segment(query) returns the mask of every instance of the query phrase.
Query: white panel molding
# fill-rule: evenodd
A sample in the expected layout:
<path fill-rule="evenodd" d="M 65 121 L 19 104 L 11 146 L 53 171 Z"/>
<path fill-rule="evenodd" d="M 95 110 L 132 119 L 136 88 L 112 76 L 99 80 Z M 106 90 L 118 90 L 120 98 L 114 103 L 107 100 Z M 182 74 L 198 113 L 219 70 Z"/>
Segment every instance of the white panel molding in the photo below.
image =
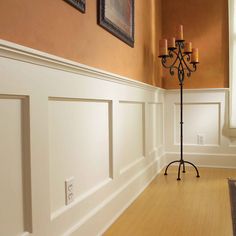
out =
<path fill-rule="evenodd" d="M 189 96 L 190 94 L 194 95 L 195 94 L 207 94 L 209 101 L 215 101 L 214 98 L 216 94 L 224 93 L 225 95 L 224 101 L 226 108 L 225 106 L 225 111 L 226 111 L 224 120 L 225 124 L 224 131 L 228 137 L 236 137 L 236 128 L 231 125 L 231 123 L 232 123 L 230 118 L 231 114 L 230 115 L 231 109 L 230 111 L 231 107 L 230 107 L 232 96 L 230 96 L 231 90 L 230 88 L 203 88 L 199 89 L 184 89 L 184 97 L 185 95 Z M 179 94 L 179 89 L 171 89 L 164 91 L 168 94 Z M 201 96 L 196 99 L 195 99 L 192 101 L 198 102 L 203 101 L 205 100 L 205 96 L 203 97 L 202 98 Z M 185 102 L 185 97 L 184 100 Z"/>
<path fill-rule="evenodd" d="M 30 138 L 31 160 L 31 180 L 32 212 L 32 236 L 39 236 L 41 235 L 50 236 L 50 196 L 49 192 L 50 188 L 49 181 L 49 151 L 48 142 L 49 144 L 48 135 L 48 96 L 41 92 L 39 88 L 34 90 L 34 94 L 29 96 L 30 128 Z M 22 87 L 27 85 L 22 81 Z M 20 73 L 17 72 L 17 77 L 20 77 Z M 9 62 L 9 67 L 13 66 Z M 32 83 L 29 79 L 28 84 Z M 14 81 L 14 78 L 11 79 Z"/>
<path fill-rule="evenodd" d="M 1 172 L 2 175 L 1 179 L 5 178 L 0 184 L 4 194 L 1 200 L 3 204 L 7 202 L 14 208 L 12 208 L 5 204 L 6 208 L 1 206 L 2 213 L 0 218 L 5 215 L 12 217 L 1 220 L 3 224 L 15 225 L 8 232 L 9 234 L 13 230 L 20 230 L 21 227 L 23 232 L 16 232 L 22 235 L 28 235 L 32 230 L 32 210 L 31 187 L 31 172 L 30 174 L 31 167 L 30 140 L 29 100 L 29 96 L 19 95 L 15 94 L 15 95 L 0 94 L 1 109 L 3 108 L 1 116 L 1 134 L 3 135 L 4 141 L 2 140 L 3 145 L 1 148 L 1 155 L 3 158 L 1 161 L 2 166 L 7 170 L 7 176 L 3 175 L 5 171 Z M 4 212 L 11 209 L 11 213 L 5 214 Z M 17 196 L 12 192 L 13 188 L 17 192 Z M 9 193 L 7 187 L 7 186 L 11 186 Z M 10 117 L 5 117 L 7 113 Z M 10 163 L 13 159 L 15 163 Z M 5 125 L 6 130 L 2 129 Z M 11 197 L 7 195 L 11 193 Z M 14 203 L 10 203 L 13 199 Z M 17 226 L 15 226 L 16 220 L 17 222 Z M 1 227 L 0 232 L 3 233 Z M 10 106 L 9 110 L 6 109 Z M 12 138 L 13 132 L 15 132 Z"/>
<path fill-rule="evenodd" d="M 142 108 L 141 117 L 142 115 L 142 135 L 141 133 L 142 139 L 142 155 L 138 157 L 136 157 L 136 159 L 127 165 L 121 168 L 119 174 L 121 175 L 125 173 L 130 170 L 130 169 L 134 167 L 144 160 L 144 159 L 147 155 L 146 154 L 146 120 L 147 112 L 146 107 L 147 109 L 147 103 L 143 102 L 127 100 L 125 101 L 120 100 L 119 103 L 120 104 L 138 105 L 140 105 Z"/>
<path fill-rule="evenodd" d="M 193 105 L 191 106 L 200 105 L 217 105 L 218 107 L 218 120 L 219 118 L 218 127 L 218 140 L 216 144 L 205 144 L 202 146 L 207 147 L 219 147 L 221 143 L 221 102 L 183 102 L 183 106 L 188 105 L 186 106 Z M 178 131 L 180 127 L 178 122 L 177 124 L 176 122 L 178 119 L 176 116 L 176 110 L 180 105 L 180 103 L 176 102 L 173 104 L 174 108 L 173 107 L 174 115 L 174 128 L 175 126 L 174 133 L 174 141 L 173 141 L 175 146 L 180 146 L 180 144 L 176 139 L 176 134 L 178 128 Z M 196 147 L 200 146 L 198 144 L 190 143 L 184 143 L 184 146 L 191 146 Z"/>
<path fill-rule="evenodd" d="M 164 135 L 165 131 L 164 133 L 165 129 L 164 124 L 165 120 L 164 105 L 164 100 L 162 100 L 158 102 L 148 102 L 148 105 L 152 105 L 161 106 L 161 115 L 162 116 L 158 117 L 162 119 L 162 123 L 161 121 L 162 125 L 161 130 L 162 142 L 159 144 L 157 145 L 161 146 L 159 145 L 163 146 L 164 144 L 164 139 L 165 133 Z M 164 98 L 164 93 L 161 93 L 162 99 Z M 158 114 L 155 115 L 158 116 Z"/>
<path fill-rule="evenodd" d="M 49 102 L 51 101 L 56 102 L 57 108 L 54 112 L 57 111 L 58 113 L 58 105 L 61 106 L 60 109 L 65 109 L 69 106 L 70 107 L 69 112 L 72 108 L 71 105 L 73 105 L 73 109 L 80 109 L 77 107 L 83 105 L 82 110 L 78 110 L 76 115 L 76 113 L 72 113 L 73 117 L 77 115 L 77 119 L 72 121 L 76 123 L 73 124 L 73 130 L 71 130 L 72 126 L 70 124 L 70 134 L 74 129 L 78 131 L 76 135 L 74 139 L 78 138 L 81 142 L 92 132 L 99 132 L 99 125 L 104 125 L 104 121 L 106 122 L 102 129 L 107 130 L 107 135 L 103 133 L 108 142 L 107 146 L 105 145 L 98 147 L 97 144 L 95 146 L 98 151 L 91 153 L 90 146 L 93 147 L 92 143 L 93 139 L 92 135 L 85 140 L 87 140 L 83 145 L 87 146 L 87 150 L 89 151 L 89 155 L 84 149 L 83 154 L 79 153 L 79 149 L 76 148 L 76 151 L 74 149 L 71 145 L 72 141 L 68 138 L 68 142 L 64 139 L 63 143 L 56 143 L 60 141 L 60 139 L 53 142 L 53 146 L 60 146 L 71 147 L 68 149 L 72 149 L 76 152 L 70 152 L 66 147 L 66 159 L 69 159 L 64 164 L 66 165 L 70 160 L 71 155 L 83 155 L 79 158 L 73 159 L 74 162 L 73 165 L 79 165 L 76 170 L 71 168 L 71 173 L 66 172 L 62 171 L 64 176 L 56 176 L 60 179 L 62 178 L 60 190 L 64 193 L 64 189 L 63 180 L 69 178 L 68 174 L 77 177 L 78 186 L 86 187 L 83 184 L 82 179 L 84 176 L 84 180 L 89 186 L 89 188 L 75 195 L 75 199 L 71 205 L 64 206 L 64 201 L 60 202 L 62 206 L 56 209 L 52 209 L 51 219 L 54 219 L 64 212 L 72 206 L 74 206 L 82 201 L 86 198 L 98 191 L 109 183 L 113 177 L 113 168 L 112 145 L 112 139 L 111 112 L 111 101 L 107 100 L 89 99 L 72 98 L 56 97 L 49 97 Z M 100 168 L 93 169 L 89 167 L 93 165 L 90 163 L 86 163 L 86 153 L 88 154 L 89 162 L 96 161 L 96 154 L 99 153 L 99 149 L 108 149 L 107 153 L 108 157 L 104 160 L 105 156 L 103 157 L 99 154 L 99 162 L 96 164 L 101 164 Z M 60 164 L 57 164 L 56 159 L 61 158 L 58 152 L 54 150 L 50 155 L 50 161 L 55 161 L 49 164 L 55 165 L 60 168 Z M 74 128 L 79 125 L 79 116 L 85 115 L 80 122 L 83 122 L 83 126 L 86 125 L 86 130 L 80 130 Z M 57 195 L 61 193 L 57 188 L 57 192 L 51 190 L 51 196 L 53 196 L 51 204 Z M 56 190 L 52 186 L 53 184 L 57 186 L 58 182 L 52 181 L 53 177 L 49 176 L 51 177 L 51 189 Z M 90 124 L 91 120 L 93 124 L 95 121 L 98 122 L 96 126 L 93 125 L 92 131 L 87 124 L 92 125 Z M 98 104 L 102 104 L 106 105 L 102 110 L 97 108 L 94 110 Z M 81 163 L 85 165 L 89 172 L 87 174 L 82 170 L 85 169 L 81 165 Z M 53 167 L 49 175 L 58 174 Z M 105 112 L 102 117 L 106 116 L 105 120 L 101 120 L 100 113 Z M 69 126 L 70 120 L 68 120 L 68 124 L 64 123 L 59 126 L 66 125 L 68 130 Z M 91 109 L 93 110 L 92 117 L 87 116 L 87 112 L 91 113 Z M 64 110 L 59 112 L 60 116 L 68 110 Z M 93 183 L 86 178 L 88 175 L 93 181 Z M 83 173 L 81 179 L 78 173 L 79 171 Z M 82 149 L 77 140 L 76 146 L 78 146 Z M 64 200 L 64 194 L 60 197 Z M 96 175 L 96 178 L 93 178 L 93 175 Z M 54 121 L 59 118 L 55 117 Z M 100 173 L 102 169 L 104 173 Z M 52 127 L 53 124 L 49 122 Z M 61 136 L 64 134 L 60 132 Z M 103 179 L 100 178 L 102 174 Z M 70 119 L 70 117 L 66 116 L 66 117 Z M 99 139 L 103 138 L 103 137 L 99 137 Z M 90 139 L 88 144 L 88 138 Z M 96 144 L 98 140 L 96 138 Z M 87 118 L 90 122 L 88 123 Z M 78 136 L 77 134 L 82 133 Z M 79 115 L 78 111 L 80 111 Z M 84 112 L 84 114 L 80 113 Z M 105 148 L 102 146 L 106 146 Z M 60 152 L 62 151 L 60 148 Z"/>
<path fill-rule="evenodd" d="M 235 26 L 235 1 L 233 0 L 228 0 L 228 20 L 229 40 L 229 86 L 230 90 L 229 97 L 229 125 L 232 136 L 236 137 L 236 112 L 235 108 L 236 102 L 235 104 L 236 93 L 235 72 L 235 66 L 236 60 L 235 55 L 235 30 L 234 32 Z"/>
<path fill-rule="evenodd" d="M 30 136 L 30 112 L 29 97 L 25 95 L 22 99 L 22 137 L 23 143 L 22 141 L 23 148 L 22 153 L 24 158 L 23 159 L 23 178 L 24 200 L 24 215 L 25 223 L 26 235 L 32 233 L 33 229 L 32 222 L 32 216 L 33 218 L 32 211 L 32 190 L 31 163 L 31 157 Z"/>
<path fill-rule="evenodd" d="M 154 141 L 153 149 L 152 150 L 148 150 L 147 146 L 146 149 L 147 157 L 152 158 L 156 156 L 161 156 L 164 154 L 165 150 L 164 144 L 165 136 L 165 132 L 164 121 L 165 123 L 164 114 L 165 116 L 164 109 L 164 100 L 161 100 L 164 98 L 164 94 L 162 92 L 161 94 L 161 99 L 157 99 L 160 101 L 158 102 L 149 102 L 146 104 L 146 108 L 149 105 L 161 106 L 161 114 L 159 114 L 156 110 L 154 117 L 154 128 L 153 126 L 154 132 L 154 136 L 155 136 L 153 141 Z M 158 121 L 157 120 L 158 116 L 161 121 L 161 126 L 162 127 L 158 127 Z M 160 133 L 161 140 L 158 140 L 157 134 L 158 135 L 159 131 Z M 146 127 L 148 127 L 148 124 L 146 124 Z M 159 130 L 158 128 L 159 128 L 161 129 Z M 159 143 L 157 142 L 160 141 Z M 157 110 L 157 107 L 156 108 Z M 160 131 L 161 130 L 161 133 Z"/>
<path fill-rule="evenodd" d="M 114 129 L 113 122 L 114 124 L 113 118 L 114 120 L 114 113 L 113 109 L 114 105 L 114 101 L 113 100 L 97 99 L 74 98 L 62 97 L 49 97 L 48 99 L 52 101 L 69 101 L 84 102 L 107 103 L 108 105 L 108 117 L 109 135 L 109 178 L 113 179 L 114 177 L 114 166 L 113 164 L 114 160 L 113 156 L 114 154 L 113 149 Z M 97 189 L 96 187 L 92 189 Z M 82 195 L 86 195 L 88 194 L 84 194 Z M 103 184 L 100 185 L 103 186 Z M 90 190 L 89 192 L 91 192 Z"/>
<path fill-rule="evenodd" d="M 118 146 L 113 144 L 118 143 L 118 125 L 117 125 L 119 121 L 119 100 L 117 99 L 113 99 L 111 105 L 111 111 L 110 109 L 111 115 L 110 113 L 111 119 L 111 124 L 112 135 L 110 135 L 111 139 L 110 140 L 110 144 L 111 148 L 110 150 L 112 153 L 112 163 L 111 161 L 112 167 L 112 172 L 113 180 L 116 180 L 119 176 L 120 175 L 119 170 L 119 157 L 118 152 L 119 154 Z"/>

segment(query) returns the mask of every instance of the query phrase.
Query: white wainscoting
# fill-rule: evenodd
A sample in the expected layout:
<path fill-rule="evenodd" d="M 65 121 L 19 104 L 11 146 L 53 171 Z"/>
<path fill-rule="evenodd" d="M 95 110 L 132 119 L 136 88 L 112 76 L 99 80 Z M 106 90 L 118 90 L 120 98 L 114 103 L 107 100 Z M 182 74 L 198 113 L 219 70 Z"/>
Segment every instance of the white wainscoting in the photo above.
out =
<path fill-rule="evenodd" d="M 70 235 L 82 235 L 91 236 L 101 234 L 144 189 L 163 167 L 165 163 L 164 158 L 164 90 L 73 62 L 31 49 L 1 40 L 0 45 L 0 112 L 1 120 L 0 125 L 1 147 L 0 188 L 5 193 L 0 195 L 0 235 L 8 236 L 17 235 L 49 236 Z M 65 180 L 74 177 L 74 200 L 70 205 L 65 205 Z"/>
<path fill-rule="evenodd" d="M 50 98 L 49 103 L 49 146 L 50 168 L 51 211 L 54 212 L 65 206 L 65 188 L 61 183 L 72 177 L 74 178 L 74 184 L 75 196 L 81 199 L 93 190 L 97 190 L 97 186 L 101 186 L 102 183 L 107 183 L 112 177 L 112 157 L 109 150 L 111 149 L 110 137 L 112 134 L 111 127 L 110 108 L 109 101 L 101 100 L 90 100 L 54 98 Z"/>
<path fill-rule="evenodd" d="M 1 222 L 0 227 L 0 235 L 18 235 L 23 232 L 31 230 L 30 225 L 31 224 L 30 205 L 31 200 L 30 195 L 30 179 L 28 161 L 29 163 L 29 151 L 27 142 L 29 142 L 28 131 L 28 111 L 27 113 L 28 105 L 28 98 L 24 96 L 7 95 L 9 96 L 0 95 L 0 112 L 1 116 L 0 129 L 0 146 L 1 154 L 0 159 L 1 163 L 0 168 L 0 175 L 1 173 L 0 184 L 1 188 L 0 215 Z"/>
<path fill-rule="evenodd" d="M 8 42 L 0 40 L 0 110 L 1 120 L 0 125 L 1 147 L 0 187 L 4 193 L 0 197 L 0 235 L 9 236 L 15 235 L 50 236 L 68 235 L 83 236 L 101 235 L 110 225 L 146 187 L 168 161 L 179 158 L 179 90 L 164 90 L 54 56 Z M 229 128 L 228 89 L 205 89 L 201 90 L 184 90 L 184 157 L 200 166 L 223 167 L 236 168 L 236 139 Z M 74 177 L 74 200 L 70 205 L 65 205 L 65 180 Z M 201 144 L 199 141 L 199 136 L 203 137 Z"/>
<path fill-rule="evenodd" d="M 230 136 L 230 129 L 228 125 L 229 118 L 228 115 L 228 89 L 197 89 L 195 90 L 184 90 L 184 149 L 185 159 L 193 162 L 200 166 L 223 167 L 236 168 L 236 145 L 235 138 Z M 180 125 L 179 110 L 179 90 L 167 90 L 165 94 L 165 148 L 167 161 L 171 161 L 175 159 L 179 159 L 179 129 Z M 203 142 L 199 142 L 199 135 L 203 137 Z"/>

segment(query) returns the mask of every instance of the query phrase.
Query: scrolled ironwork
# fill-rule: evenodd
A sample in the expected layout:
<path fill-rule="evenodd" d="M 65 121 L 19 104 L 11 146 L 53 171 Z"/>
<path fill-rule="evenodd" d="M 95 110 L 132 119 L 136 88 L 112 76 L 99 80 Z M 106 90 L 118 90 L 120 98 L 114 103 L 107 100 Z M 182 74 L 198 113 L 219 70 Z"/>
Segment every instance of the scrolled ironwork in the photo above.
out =
<path fill-rule="evenodd" d="M 184 53 L 184 41 L 176 41 L 176 49 L 173 49 L 169 50 L 168 56 L 164 56 L 161 58 L 161 62 L 164 68 L 169 69 L 170 75 L 175 75 L 175 70 L 177 71 L 179 82 L 182 83 L 184 82 L 185 75 L 188 77 L 190 77 L 193 71 L 194 72 L 195 72 L 197 68 L 196 63 L 191 62 L 191 54 L 189 53 Z"/>

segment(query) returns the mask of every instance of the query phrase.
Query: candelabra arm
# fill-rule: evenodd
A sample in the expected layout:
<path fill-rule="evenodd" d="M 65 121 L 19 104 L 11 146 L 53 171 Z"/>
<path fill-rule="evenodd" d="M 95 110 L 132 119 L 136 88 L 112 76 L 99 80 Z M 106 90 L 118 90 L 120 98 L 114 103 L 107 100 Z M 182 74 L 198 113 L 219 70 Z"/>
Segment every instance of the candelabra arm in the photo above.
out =
<path fill-rule="evenodd" d="M 195 72 L 197 68 L 196 69 L 196 64 L 195 63 L 191 64 L 193 65 L 193 69 L 191 69 L 184 59 L 183 57 L 183 60 L 182 60 L 186 68 L 189 72 Z"/>
<path fill-rule="evenodd" d="M 164 59 L 163 57 L 161 61 L 163 66 L 163 67 L 167 69 L 174 67 L 174 65 L 175 65 L 177 61 L 177 56 L 176 58 L 172 64 L 170 65 L 166 65 L 167 60 L 166 60 L 165 56 Z"/>

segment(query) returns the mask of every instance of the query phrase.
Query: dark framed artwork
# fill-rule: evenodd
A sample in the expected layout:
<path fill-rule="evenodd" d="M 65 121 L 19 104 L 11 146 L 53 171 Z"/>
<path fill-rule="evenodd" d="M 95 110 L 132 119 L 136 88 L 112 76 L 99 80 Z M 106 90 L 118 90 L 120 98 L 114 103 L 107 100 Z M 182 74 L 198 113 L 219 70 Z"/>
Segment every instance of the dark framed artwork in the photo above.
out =
<path fill-rule="evenodd" d="M 85 9 L 86 3 L 85 1 L 87 0 L 63 0 L 67 2 L 74 7 L 79 10 L 83 13 L 85 13 Z"/>
<path fill-rule="evenodd" d="M 132 47 L 134 47 L 134 0 L 98 0 L 98 24 L 117 37 Z"/>

